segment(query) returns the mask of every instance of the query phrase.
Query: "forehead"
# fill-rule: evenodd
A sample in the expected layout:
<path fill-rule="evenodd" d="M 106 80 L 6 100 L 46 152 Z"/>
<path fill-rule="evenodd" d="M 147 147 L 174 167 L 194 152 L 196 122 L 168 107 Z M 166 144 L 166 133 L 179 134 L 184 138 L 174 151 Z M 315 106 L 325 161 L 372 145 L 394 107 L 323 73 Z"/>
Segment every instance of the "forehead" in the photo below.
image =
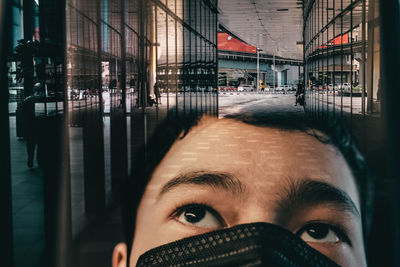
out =
<path fill-rule="evenodd" d="M 182 139 L 176 141 L 155 171 L 151 183 L 161 184 L 184 172 L 191 171 L 218 171 L 231 173 L 246 184 L 262 186 L 281 184 L 282 178 L 291 180 L 304 179 L 312 179 L 327 182 L 345 190 L 357 204 L 357 195 L 353 177 L 349 168 L 341 154 L 336 148 L 319 140 L 310 132 L 305 132 L 298 130 L 291 130 L 270 127 L 250 125 L 245 123 L 229 119 L 223 119 L 210 122 L 204 122 L 194 128 Z"/>

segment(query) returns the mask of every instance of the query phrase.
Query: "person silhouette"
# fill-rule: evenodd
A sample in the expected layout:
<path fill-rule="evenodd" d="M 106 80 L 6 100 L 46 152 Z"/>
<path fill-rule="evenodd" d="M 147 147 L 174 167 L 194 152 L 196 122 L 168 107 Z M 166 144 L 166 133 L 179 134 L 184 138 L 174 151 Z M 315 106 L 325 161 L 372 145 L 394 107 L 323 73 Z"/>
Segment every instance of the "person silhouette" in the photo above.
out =
<path fill-rule="evenodd" d="M 33 96 L 29 96 L 24 99 L 20 106 L 22 112 L 23 132 L 23 136 L 26 142 L 26 145 L 28 157 L 27 164 L 29 168 L 33 168 L 34 154 L 37 143 L 36 123 L 35 110 L 35 102 Z"/>

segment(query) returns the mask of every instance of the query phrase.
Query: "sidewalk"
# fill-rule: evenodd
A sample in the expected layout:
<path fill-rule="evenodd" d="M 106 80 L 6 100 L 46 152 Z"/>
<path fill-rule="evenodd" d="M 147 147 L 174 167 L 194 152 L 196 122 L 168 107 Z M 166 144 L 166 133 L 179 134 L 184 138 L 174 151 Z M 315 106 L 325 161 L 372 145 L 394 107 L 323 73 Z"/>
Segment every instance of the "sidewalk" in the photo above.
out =
<path fill-rule="evenodd" d="M 14 252 L 15 266 L 40 266 L 43 264 L 42 253 L 44 249 L 44 216 L 43 193 L 42 175 L 35 159 L 34 164 L 34 168 L 29 169 L 27 165 L 27 154 L 24 140 L 18 140 L 16 136 L 15 117 L 11 115 L 10 120 L 10 135 L 11 157 L 12 183 L 13 226 L 14 236 Z"/>

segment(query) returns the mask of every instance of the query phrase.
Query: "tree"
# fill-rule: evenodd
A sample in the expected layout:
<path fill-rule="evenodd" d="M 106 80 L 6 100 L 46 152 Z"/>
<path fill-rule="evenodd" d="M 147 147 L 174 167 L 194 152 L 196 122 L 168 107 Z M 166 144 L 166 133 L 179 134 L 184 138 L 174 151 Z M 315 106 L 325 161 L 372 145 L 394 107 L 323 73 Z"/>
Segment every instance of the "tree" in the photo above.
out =
<path fill-rule="evenodd" d="M 23 82 L 24 86 L 24 96 L 26 97 L 32 95 L 33 91 L 35 72 L 34 62 L 33 61 L 35 56 L 38 55 L 39 49 L 39 42 L 26 39 L 19 40 L 15 50 L 17 57 L 20 62 L 17 67 L 16 71 L 12 74 L 16 74 L 16 78 L 18 82 Z"/>

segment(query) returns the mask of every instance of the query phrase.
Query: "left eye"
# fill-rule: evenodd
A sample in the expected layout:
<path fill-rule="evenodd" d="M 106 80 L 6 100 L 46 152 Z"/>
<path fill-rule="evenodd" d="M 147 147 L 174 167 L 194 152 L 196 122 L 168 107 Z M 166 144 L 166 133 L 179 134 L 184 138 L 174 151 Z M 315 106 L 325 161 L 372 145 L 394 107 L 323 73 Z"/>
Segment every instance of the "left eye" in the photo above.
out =
<path fill-rule="evenodd" d="M 306 242 L 321 243 L 336 243 L 340 241 L 342 241 L 341 240 L 336 232 L 333 228 L 333 227 L 327 224 L 319 223 L 314 223 L 316 224 L 311 224 L 307 225 L 300 230 L 297 234 L 298 235 Z"/>
<path fill-rule="evenodd" d="M 195 204 L 196 205 L 190 205 L 184 206 L 180 208 L 175 212 L 175 216 L 176 220 L 184 224 L 198 227 L 203 228 L 216 228 L 223 227 L 223 223 L 220 215 L 214 210 L 207 206 L 203 205 L 199 205 Z"/>

